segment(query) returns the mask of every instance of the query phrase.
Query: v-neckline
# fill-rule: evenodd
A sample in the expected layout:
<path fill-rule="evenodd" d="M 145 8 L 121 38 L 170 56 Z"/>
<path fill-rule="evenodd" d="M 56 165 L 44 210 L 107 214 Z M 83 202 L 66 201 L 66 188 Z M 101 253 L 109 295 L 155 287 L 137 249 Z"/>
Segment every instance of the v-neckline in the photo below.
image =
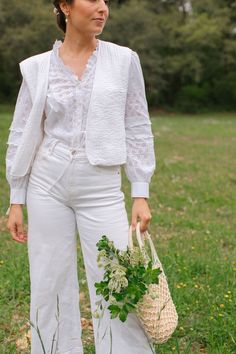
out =
<path fill-rule="evenodd" d="M 85 76 L 89 67 L 90 63 L 97 52 L 99 48 L 100 41 L 98 38 L 96 46 L 92 52 L 87 60 L 86 64 L 82 73 L 80 77 L 78 77 L 78 76 L 72 68 L 65 64 L 59 53 L 59 49 L 63 42 L 60 40 L 56 40 L 54 44 L 55 48 L 55 53 L 60 64 L 62 68 L 64 68 L 67 72 L 71 74 L 78 84 L 79 81 L 79 83 L 83 82 Z"/>

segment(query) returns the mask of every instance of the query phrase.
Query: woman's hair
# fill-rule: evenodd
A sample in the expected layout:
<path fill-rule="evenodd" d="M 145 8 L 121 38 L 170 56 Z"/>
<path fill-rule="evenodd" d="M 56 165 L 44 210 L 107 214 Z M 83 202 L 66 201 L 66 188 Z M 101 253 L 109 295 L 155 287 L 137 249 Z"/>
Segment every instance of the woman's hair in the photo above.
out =
<path fill-rule="evenodd" d="M 59 5 L 61 1 L 62 0 L 54 0 L 53 3 L 54 7 L 58 10 L 59 14 L 55 17 L 57 17 L 57 24 L 61 30 L 65 33 L 66 31 L 66 23 L 65 18 L 66 18 L 63 12 L 63 10 L 62 12 Z M 75 1 L 73 0 L 67 0 L 65 1 L 69 4 L 71 4 Z"/>

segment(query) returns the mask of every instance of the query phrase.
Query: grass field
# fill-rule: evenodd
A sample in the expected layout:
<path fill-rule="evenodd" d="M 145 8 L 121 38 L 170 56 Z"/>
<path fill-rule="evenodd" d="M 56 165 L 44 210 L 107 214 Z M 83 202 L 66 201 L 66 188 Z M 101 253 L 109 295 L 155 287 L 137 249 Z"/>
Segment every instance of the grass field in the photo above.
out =
<path fill-rule="evenodd" d="M 169 284 L 179 316 L 179 325 L 172 338 L 165 344 L 156 347 L 156 353 L 204 353 L 221 354 L 236 353 L 236 159 L 236 114 L 207 114 L 193 116 L 187 115 L 151 115 L 155 140 L 157 167 L 151 183 L 149 203 L 152 215 L 150 230 L 156 245 L 157 251 L 169 280 Z M 20 244 L 13 241 L 5 226 L 6 219 L 4 215 L 8 206 L 9 196 L 9 187 L 5 179 L 5 156 L 8 131 L 12 117 L 12 108 L 1 106 L 0 111 L 0 159 L 1 163 L 0 172 L 1 183 L 0 206 L 1 217 L 0 221 L 1 241 L 0 268 L 0 353 L 30 353 L 27 349 L 27 339 L 29 335 L 29 280 L 27 252 L 27 244 Z M 81 289 L 81 309 L 83 320 L 83 340 L 86 354 L 94 353 L 92 328 L 87 288 L 82 257 L 78 240 L 78 267 L 83 275 L 79 280 Z M 129 182 L 122 170 L 123 189 L 125 193 L 127 209 L 130 219 L 131 203 Z M 27 225 L 27 215 L 25 209 L 25 229 Z"/>

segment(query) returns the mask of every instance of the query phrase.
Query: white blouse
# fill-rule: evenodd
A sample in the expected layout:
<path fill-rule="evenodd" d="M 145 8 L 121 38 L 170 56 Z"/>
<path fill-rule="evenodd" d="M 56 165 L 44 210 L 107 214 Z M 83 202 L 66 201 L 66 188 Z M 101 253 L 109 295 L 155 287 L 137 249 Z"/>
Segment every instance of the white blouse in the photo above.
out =
<path fill-rule="evenodd" d="M 53 47 L 50 65 L 48 89 L 44 113 L 44 132 L 47 138 L 53 137 L 61 140 L 71 147 L 81 147 L 85 148 L 86 120 L 90 97 L 95 71 L 98 49 L 99 51 L 99 39 L 96 47 L 89 58 L 82 75 L 79 79 L 74 71 L 65 64 L 59 54 L 58 50 L 62 43 L 62 40 L 55 40 Z M 143 74 L 138 54 L 132 50 L 132 57 L 130 69 L 125 118 L 127 154 L 127 162 L 123 165 L 127 177 L 131 184 L 131 197 L 142 197 L 149 198 L 149 186 L 151 179 L 156 167 L 156 162 L 154 148 L 154 135 L 152 134 L 151 123 L 148 111 Z M 10 187 L 10 204 L 26 204 L 26 194 L 30 171 L 27 175 L 21 177 L 14 177 L 10 176 L 10 171 L 13 158 L 17 148 L 20 142 L 23 131 L 32 106 L 32 102 L 29 93 L 25 80 L 23 78 L 16 102 L 14 114 L 7 143 L 8 145 L 6 156 L 6 177 Z"/>

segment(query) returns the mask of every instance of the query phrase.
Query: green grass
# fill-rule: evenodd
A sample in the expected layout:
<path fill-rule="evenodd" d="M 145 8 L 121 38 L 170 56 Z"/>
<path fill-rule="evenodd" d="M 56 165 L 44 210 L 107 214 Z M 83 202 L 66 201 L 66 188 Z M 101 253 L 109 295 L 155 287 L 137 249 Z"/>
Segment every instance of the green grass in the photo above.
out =
<path fill-rule="evenodd" d="M 198 115 L 162 115 L 151 114 L 155 139 L 157 167 L 151 182 L 149 203 L 152 215 L 150 230 L 160 258 L 167 274 L 170 288 L 179 316 L 179 325 L 172 338 L 165 344 L 156 347 L 158 353 L 201 353 L 224 354 L 236 352 L 236 251 L 236 165 L 235 161 L 236 145 L 236 114 L 221 114 L 213 113 Z M 17 348 L 17 341 L 23 338 L 29 329 L 28 323 L 29 309 L 29 284 L 27 246 L 13 241 L 5 226 L 5 212 L 8 206 L 9 188 L 5 178 L 5 163 L 6 141 L 12 116 L 12 108 L 0 107 L 0 157 L 1 163 L 0 172 L 1 184 L 0 205 L 1 217 L 0 221 L 1 233 L 0 277 L 0 353 L 28 353 Z M 82 275 L 80 279 L 82 316 L 87 320 L 91 319 L 87 287 L 82 255 L 78 241 L 78 267 Z M 85 325 L 83 340 L 86 354 L 94 353 L 92 329 Z M 126 207 L 131 221 L 131 203 L 129 182 L 123 172 L 123 190 L 126 196 Z M 25 209 L 25 222 L 28 222 Z"/>

